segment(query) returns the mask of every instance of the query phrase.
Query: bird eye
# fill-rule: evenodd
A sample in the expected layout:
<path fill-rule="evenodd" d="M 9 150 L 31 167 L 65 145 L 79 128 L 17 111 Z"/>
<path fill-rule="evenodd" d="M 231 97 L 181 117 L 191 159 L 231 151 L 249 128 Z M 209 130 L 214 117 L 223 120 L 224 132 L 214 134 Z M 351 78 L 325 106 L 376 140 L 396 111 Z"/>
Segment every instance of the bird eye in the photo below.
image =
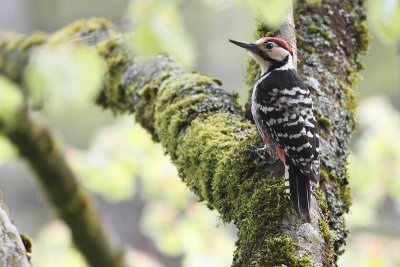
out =
<path fill-rule="evenodd" d="M 273 44 L 271 43 L 267 43 L 266 46 L 267 49 L 272 49 L 273 48 Z"/>

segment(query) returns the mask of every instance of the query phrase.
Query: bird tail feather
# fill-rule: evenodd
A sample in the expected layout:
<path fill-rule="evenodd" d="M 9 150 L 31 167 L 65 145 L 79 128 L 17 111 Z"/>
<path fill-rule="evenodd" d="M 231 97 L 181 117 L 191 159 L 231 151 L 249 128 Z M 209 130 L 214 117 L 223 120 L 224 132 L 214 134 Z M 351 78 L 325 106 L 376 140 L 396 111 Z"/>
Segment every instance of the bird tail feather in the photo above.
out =
<path fill-rule="evenodd" d="M 309 222 L 310 220 L 310 216 L 309 212 L 310 208 L 310 196 L 311 192 L 310 187 L 310 182 L 308 178 L 300 172 L 298 168 L 290 162 L 286 160 L 285 169 L 285 184 L 286 192 L 288 196 L 293 204 L 295 210 L 300 217 L 302 210 L 306 215 Z"/>

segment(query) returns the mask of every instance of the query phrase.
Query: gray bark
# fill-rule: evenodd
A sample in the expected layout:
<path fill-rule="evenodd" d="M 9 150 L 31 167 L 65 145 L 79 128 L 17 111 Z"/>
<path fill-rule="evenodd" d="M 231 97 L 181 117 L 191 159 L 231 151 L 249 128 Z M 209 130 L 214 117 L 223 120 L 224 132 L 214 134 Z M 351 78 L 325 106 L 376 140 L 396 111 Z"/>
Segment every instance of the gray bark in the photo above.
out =
<path fill-rule="evenodd" d="M 31 265 L 25 248 L 18 230 L 14 224 L 10 214 L 2 196 L 2 192 L 0 190 L 0 267 L 7 267 L 11 266 L 16 267 L 30 267 Z"/>

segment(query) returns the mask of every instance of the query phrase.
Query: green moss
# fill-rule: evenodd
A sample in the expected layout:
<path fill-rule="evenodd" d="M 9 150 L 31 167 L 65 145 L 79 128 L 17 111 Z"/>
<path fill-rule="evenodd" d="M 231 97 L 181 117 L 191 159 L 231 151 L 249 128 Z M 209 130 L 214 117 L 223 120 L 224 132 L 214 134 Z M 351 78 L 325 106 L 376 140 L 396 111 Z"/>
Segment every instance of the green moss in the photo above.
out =
<path fill-rule="evenodd" d="M 86 33 L 97 30 L 115 31 L 118 29 L 116 25 L 102 18 L 90 18 L 92 19 L 82 20 L 76 21 L 58 31 L 53 34 L 48 41 L 48 45 L 62 44 L 72 40 L 77 34 L 82 32 L 86 34 Z"/>
<path fill-rule="evenodd" d="M 296 246 L 293 242 L 289 237 L 279 237 L 277 238 L 271 238 L 266 241 L 267 245 L 266 245 L 264 250 L 260 251 L 256 260 L 252 265 L 253 266 L 261 267 L 270 266 L 282 266 L 305 267 L 310 267 L 314 266 L 312 262 L 307 255 L 307 254 L 300 259 L 294 255 L 295 250 Z"/>
<path fill-rule="evenodd" d="M 330 131 L 332 126 L 332 122 L 328 119 L 330 118 L 325 117 L 321 117 L 317 116 L 317 122 L 320 128 L 324 129 L 326 131 Z"/>
<path fill-rule="evenodd" d="M 300 14 L 303 15 L 311 12 L 315 12 L 316 9 L 320 9 L 319 8 L 321 4 L 322 0 L 310 0 L 303 2 L 302 3 L 301 8 L 296 8 L 295 16 Z M 296 16 L 295 19 L 297 19 Z"/>
<path fill-rule="evenodd" d="M 369 32 L 369 27 L 367 26 L 365 21 L 358 21 L 355 26 L 354 28 L 354 32 L 356 40 L 358 51 L 361 54 L 366 55 L 368 51 L 369 45 L 370 42 L 372 38 Z"/>
<path fill-rule="evenodd" d="M 332 172 L 330 172 L 329 175 L 330 180 L 334 181 L 338 181 L 338 178 L 336 174 Z"/>
<path fill-rule="evenodd" d="M 337 185 L 337 189 L 339 192 L 341 201 L 343 202 L 343 208 L 345 212 L 348 212 L 350 207 L 352 204 L 352 195 L 351 190 L 348 184 L 348 171 L 346 167 L 346 172 L 345 176 L 340 179 L 336 180 L 338 181 Z"/>
<path fill-rule="evenodd" d="M 326 243 L 330 245 L 333 244 L 333 238 L 328 225 L 324 220 L 320 219 L 319 218 L 318 222 L 321 233 L 321 234 L 326 242 Z"/>
<path fill-rule="evenodd" d="M 348 212 L 353 200 L 352 197 L 351 189 L 346 185 L 342 186 L 341 185 L 340 192 L 340 197 L 344 205 L 345 206 L 343 206 L 346 213 Z"/>
<path fill-rule="evenodd" d="M 323 182 L 327 182 L 329 179 L 329 177 L 326 171 L 325 170 L 321 170 L 320 173 L 320 181 Z"/>
<path fill-rule="evenodd" d="M 163 84 L 157 97 L 156 108 L 155 125 L 157 129 L 157 136 L 172 158 L 175 158 L 175 152 L 178 142 L 178 136 L 180 132 L 191 121 L 190 114 L 192 114 L 192 120 L 197 114 L 197 110 L 192 106 L 206 99 L 208 96 L 205 92 L 206 88 L 212 84 L 216 84 L 211 78 L 197 73 L 191 73 L 170 78 Z M 197 94 L 188 94 L 188 91 L 197 90 Z"/>
<path fill-rule="evenodd" d="M 229 214 L 224 212 L 222 214 L 225 221 L 231 221 L 233 218 L 234 203 L 227 201 L 223 202 L 222 199 L 230 199 L 226 191 L 228 187 L 231 188 L 233 183 L 238 180 L 237 168 L 229 173 L 225 170 L 225 174 L 219 173 L 219 168 L 225 168 L 227 159 L 232 160 L 230 157 L 234 149 L 240 141 L 245 140 L 250 134 L 254 134 L 253 126 L 246 122 L 241 123 L 236 120 L 240 117 L 226 113 L 218 113 L 214 114 L 206 113 L 200 115 L 192 121 L 190 127 L 187 131 L 184 139 L 178 138 L 176 143 L 178 156 L 175 161 L 176 165 L 181 172 L 181 176 L 189 187 L 200 196 L 202 200 L 213 202 L 212 206 L 220 211 L 223 209 L 229 211 Z M 230 182 L 221 189 L 221 182 Z M 242 166 L 245 170 L 250 167 L 249 164 Z M 221 195 L 215 194 L 217 190 Z M 220 203 L 215 199 L 221 199 Z M 221 197 L 223 194 L 226 198 Z M 222 177 L 223 181 L 219 180 Z"/>
<path fill-rule="evenodd" d="M 310 25 L 309 27 L 308 25 L 307 31 L 310 33 L 318 33 L 320 31 L 318 26 L 314 25 Z"/>
<path fill-rule="evenodd" d="M 309 53 L 312 54 L 314 54 L 316 51 L 314 47 L 307 46 L 303 46 L 303 49 Z"/>
<path fill-rule="evenodd" d="M 256 40 L 262 37 L 273 37 L 277 36 L 280 32 L 279 30 L 275 29 L 274 29 L 270 27 L 264 23 L 261 17 L 256 17 L 255 20 L 256 24 L 256 28 L 254 34 L 254 39 Z"/>
<path fill-rule="evenodd" d="M 306 5 L 308 5 L 310 7 L 320 7 L 322 0 L 306 0 Z"/>
<path fill-rule="evenodd" d="M 311 34 L 319 33 L 325 40 L 331 41 L 332 39 L 328 30 L 326 29 L 321 29 L 320 26 L 313 25 L 311 25 L 307 27 L 307 32 Z"/>
<path fill-rule="evenodd" d="M 329 213 L 329 209 L 327 204 L 325 195 L 323 191 L 317 186 L 316 185 L 315 189 L 317 196 L 317 200 L 319 207 L 320 208 L 322 213 L 324 216 L 325 220 L 327 220 Z M 326 172 L 322 170 L 321 173 L 322 175 L 322 171 L 323 172 L 327 173 Z"/>
<path fill-rule="evenodd" d="M 4 39 L 1 45 L 8 53 L 14 52 L 20 45 L 20 44 L 24 42 L 24 41 L 27 37 L 21 34 L 10 34 L 7 39 Z"/>
<path fill-rule="evenodd" d="M 328 225 L 324 220 L 320 219 L 318 219 L 319 227 L 322 235 L 326 243 L 327 244 L 325 249 L 326 251 L 326 258 L 324 262 L 324 266 L 332 266 L 333 264 L 333 257 L 335 254 L 335 253 L 333 249 L 333 243 L 334 241 Z"/>
<path fill-rule="evenodd" d="M 20 48 L 24 51 L 25 51 L 31 47 L 34 46 L 36 46 L 44 44 L 47 40 L 47 36 L 45 33 L 41 32 L 36 32 L 34 33 L 23 40 L 20 45 L 21 45 Z"/>
<path fill-rule="evenodd" d="M 320 31 L 321 36 L 325 37 L 323 38 L 327 40 L 328 40 L 332 39 L 330 37 L 329 31 L 325 29 L 324 29 Z"/>
<path fill-rule="evenodd" d="M 327 205 L 326 201 L 320 201 L 319 202 L 318 201 L 319 207 L 325 218 L 326 219 L 327 219 L 329 215 L 329 211 L 328 204 Z"/>
<path fill-rule="evenodd" d="M 223 84 L 223 83 L 220 79 L 216 78 L 211 78 L 214 82 L 220 86 L 224 85 Z"/>
<path fill-rule="evenodd" d="M 26 235 L 24 234 L 20 234 L 20 236 L 22 240 L 24 246 L 27 253 L 32 253 L 32 242 L 30 238 Z"/>
<path fill-rule="evenodd" d="M 0 45 L 0 71 L 12 80 L 19 83 L 21 79 L 24 69 L 27 65 L 28 58 L 30 55 L 29 53 L 30 49 L 36 47 L 45 43 L 47 36 L 41 32 L 37 32 L 29 36 L 19 35 L 13 34 L 7 35 Z"/>
<path fill-rule="evenodd" d="M 137 114 L 141 114 L 135 117 L 136 121 L 140 123 L 144 128 L 153 133 L 154 125 L 154 113 L 156 100 L 156 96 L 160 85 L 160 81 L 151 81 L 145 85 L 140 91 L 138 95 L 142 100 L 135 106 L 135 110 Z M 154 135 L 153 138 L 154 140 L 158 141 L 157 136 Z"/>
<path fill-rule="evenodd" d="M 362 81 L 361 80 L 361 76 L 358 72 L 358 70 L 356 70 L 353 68 L 348 68 L 347 71 L 347 75 L 346 79 L 351 85 L 354 89 L 357 87 L 358 82 Z"/>
<path fill-rule="evenodd" d="M 123 46 L 123 43 L 125 36 L 121 34 L 114 34 L 105 40 L 97 44 L 96 47 L 100 55 L 101 55 L 108 58 L 109 57 L 113 55 L 114 55 L 115 51 L 119 50 L 122 43 Z"/>
<path fill-rule="evenodd" d="M 307 255 L 301 258 L 296 257 L 294 253 L 297 245 L 288 237 L 280 236 L 279 231 L 282 219 L 290 215 L 293 211 L 290 203 L 285 195 L 284 180 L 271 178 L 267 182 L 260 180 L 254 184 L 255 189 L 248 199 L 240 199 L 243 203 L 247 203 L 246 206 L 242 206 L 239 213 L 241 219 L 237 224 L 239 228 L 239 239 L 237 243 L 238 248 L 235 252 L 233 266 L 279 266 L 282 264 L 289 266 L 313 266 Z"/>
<path fill-rule="evenodd" d="M 96 101 L 97 103 L 105 108 L 111 108 L 114 113 L 125 113 L 132 110 L 132 108 L 126 100 L 128 99 L 132 99 L 136 88 L 136 84 L 133 84 L 127 87 L 123 79 L 123 76 L 128 66 L 128 56 L 126 50 L 121 42 L 123 40 L 123 36 L 119 35 L 114 35 L 96 46 L 99 53 L 105 60 L 106 64 L 105 82 L 104 87 Z"/>
<path fill-rule="evenodd" d="M 350 115 L 351 127 L 351 129 L 353 132 L 357 123 L 356 115 L 356 111 L 358 104 L 358 98 L 352 87 L 346 83 L 340 80 L 337 80 L 340 86 L 344 92 L 345 100 L 343 104 L 345 105 Z"/>

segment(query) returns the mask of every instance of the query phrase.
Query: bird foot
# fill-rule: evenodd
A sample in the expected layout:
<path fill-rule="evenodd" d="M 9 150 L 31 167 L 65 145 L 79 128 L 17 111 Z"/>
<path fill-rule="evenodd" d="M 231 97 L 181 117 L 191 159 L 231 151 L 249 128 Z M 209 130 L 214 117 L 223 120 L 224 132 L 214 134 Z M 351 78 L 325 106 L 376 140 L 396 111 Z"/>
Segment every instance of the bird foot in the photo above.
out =
<path fill-rule="evenodd" d="M 254 153 L 258 156 L 261 160 L 266 161 L 266 159 L 265 152 L 269 152 L 269 148 L 266 146 L 259 148 L 254 145 L 251 144 L 248 146 L 252 147 L 244 150 L 244 151 Z"/>
<path fill-rule="evenodd" d="M 278 153 L 274 146 L 270 146 L 266 145 L 263 147 L 259 148 L 251 144 L 251 145 L 248 146 L 252 148 L 250 148 L 243 150 L 249 152 L 254 153 L 263 161 L 267 161 L 269 157 L 270 158 L 273 160 L 276 160 L 280 158 Z M 265 155 L 267 154 L 268 156 Z"/>

